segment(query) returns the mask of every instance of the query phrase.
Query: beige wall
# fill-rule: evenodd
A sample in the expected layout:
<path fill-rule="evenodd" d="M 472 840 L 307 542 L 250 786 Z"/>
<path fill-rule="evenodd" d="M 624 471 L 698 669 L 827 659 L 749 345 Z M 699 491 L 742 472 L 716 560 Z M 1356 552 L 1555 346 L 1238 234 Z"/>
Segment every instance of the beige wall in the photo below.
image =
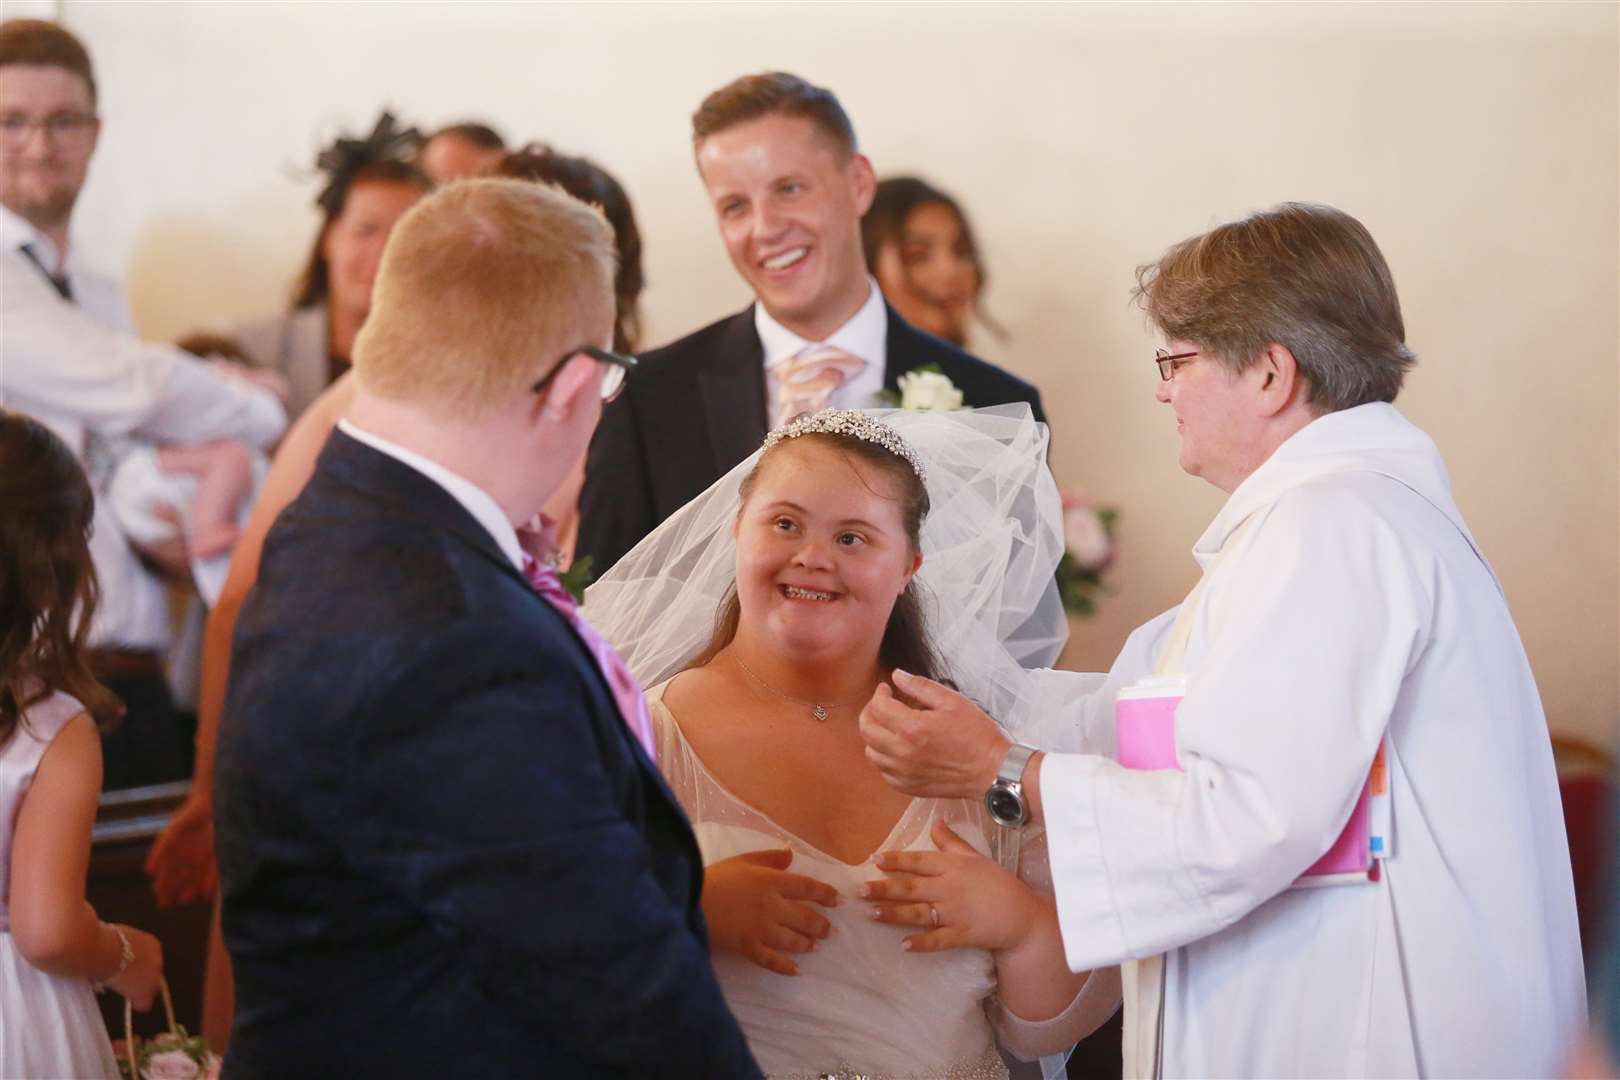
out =
<path fill-rule="evenodd" d="M 128 275 L 139 324 L 160 337 L 278 305 L 314 227 L 308 160 L 335 128 L 362 129 L 385 102 L 424 126 L 481 115 L 510 134 L 593 155 L 620 175 L 636 201 L 647 246 L 650 343 L 662 342 L 741 306 L 747 295 L 726 264 L 690 164 L 685 120 L 703 93 L 743 71 L 783 66 L 836 88 L 880 173 L 914 169 L 962 196 L 989 251 L 992 311 L 1014 332 L 1008 343 L 980 340 L 983 353 L 1041 384 L 1056 428 L 1058 477 L 1121 509 L 1122 554 L 1101 617 L 1078 628 L 1072 663 L 1105 665 L 1130 627 L 1175 602 L 1195 577 L 1187 550 L 1220 502 L 1219 493 L 1178 473 L 1171 417 L 1152 401 L 1151 338 L 1126 300 L 1134 266 L 1190 232 L 1285 198 L 1329 201 L 1358 215 L 1380 240 L 1397 276 L 1419 365 L 1399 405 L 1438 441 L 1452 468 L 1458 501 L 1504 581 L 1555 728 L 1614 745 L 1620 705 L 1620 423 L 1617 9 L 1615 5 L 884 5 L 540 6 L 62 2 L 56 8 L 89 42 L 100 68 L 107 128 L 81 218 L 86 245 Z"/>

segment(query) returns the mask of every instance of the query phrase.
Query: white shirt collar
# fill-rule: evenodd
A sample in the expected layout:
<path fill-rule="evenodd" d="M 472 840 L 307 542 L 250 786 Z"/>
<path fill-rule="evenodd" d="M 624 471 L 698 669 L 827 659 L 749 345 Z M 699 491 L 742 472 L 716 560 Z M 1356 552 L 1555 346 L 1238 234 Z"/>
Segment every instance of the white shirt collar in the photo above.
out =
<path fill-rule="evenodd" d="M 17 251 L 25 245 L 31 245 L 40 259 L 51 272 L 55 274 L 59 255 L 55 243 L 22 217 L 4 206 L 0 206 L 0 245 L 6 251 Z M 62 261 L 63 273 L 72 273 L 71 261 Z M 69 243 L 70 258 L 73 244 Z"/>
<path fill-rule="evenodd" d="M 810 342 L 779 323 L 756 301 L 754 308 L 756 329 L 763 347 L 764 363 L 767 368 L 775 361 L 798 353 L 810 345 L 823 344 L 835 346 L 866 361 L 868 365 L 880 372 L 884 370 L 886 354 L 887 313 L 881 292 L 875 279 L 868 275 L 869 294 L 865 302 L 857 312 L 823 342 Z"/>
<path fill-rule="evenodd" d="M 337 427 L 346 435 L 414 469 L 439 485 L 485 528 L 500 549 L 521 572 L 523 566 L 523 554 L 514 528 L 494 499 L 475 484 L 430 459 L 374 434 L 364 431 L 345 418 L 338 421 Z"/>

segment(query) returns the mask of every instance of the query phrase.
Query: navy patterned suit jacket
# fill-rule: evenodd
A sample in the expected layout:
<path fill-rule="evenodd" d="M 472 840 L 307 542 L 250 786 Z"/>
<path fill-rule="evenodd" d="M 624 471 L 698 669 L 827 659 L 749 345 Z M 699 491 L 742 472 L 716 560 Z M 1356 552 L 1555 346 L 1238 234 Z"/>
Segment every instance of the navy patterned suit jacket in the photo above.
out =
<path fill-rule="evenodd" d="M 574 558 L 593 557 L 592 575 L 598 577 L 668 517 L 760 447 L 767 432 L 763 351 L 751 307 L 641 357 L 620 398 L 608 406 L 591 444 L 580 502 L 580 522 Z M 982 407 L 1019 402 L 1030 403 L 1036 420 L 1045 421 L 1038 390 L 1031 384 L 915 328 L 886 306 L 888 321 L 884 386 L 894 391 L 900 375 L 927 364 L 937 364 L 963 394 L 967 407 Z"/>
<path fill-rule="evenodd" d="M 231 1076 L 757 1077 L 758 1071 L 712 975 L 700 906 L 701 861 L 688 821 L 618 712 L 609 688 L 569 624 L 530 588 L 484 529 L 434 481 L 339 432 L 333 434 L 304 493 L 280 517 L 266 541 L 260 578 L 241 615 L 216 765 L 216 825 L 227 943 L 235 964 L 237 1011 L 226 1069 Z"/>

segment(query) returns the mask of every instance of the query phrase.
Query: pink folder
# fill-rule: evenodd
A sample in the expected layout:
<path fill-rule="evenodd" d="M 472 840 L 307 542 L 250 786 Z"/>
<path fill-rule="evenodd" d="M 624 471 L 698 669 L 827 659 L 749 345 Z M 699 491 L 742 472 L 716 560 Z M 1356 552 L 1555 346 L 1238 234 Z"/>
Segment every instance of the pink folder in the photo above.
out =
<path fill-rule="evenodd" d="M 1182 699 L 1181 679 L 1154 678 L 1120 691 L 1116 704 L 1117 761 L 1126 768 L 1141 770 L 1181 769 L 1175 746 L 1175 711 Z M 1340 838 L 1291 887 L 1302 887 L 1378 880 L 1378 867 L 1373 855 L 1380 842 L 1373 837 L 1371 804 L 1375 794 L 1382 794 L 1383 751 L 1381 746 L 1373 767 Z"/>

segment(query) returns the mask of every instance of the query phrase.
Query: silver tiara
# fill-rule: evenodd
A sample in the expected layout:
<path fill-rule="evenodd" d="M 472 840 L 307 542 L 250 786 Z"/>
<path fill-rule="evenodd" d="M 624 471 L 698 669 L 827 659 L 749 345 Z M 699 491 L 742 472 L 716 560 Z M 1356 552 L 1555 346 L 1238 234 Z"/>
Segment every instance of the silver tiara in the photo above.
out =
<path fill-rule="evenodd" d="M 854 410 L 828 409 L 816 413 L 801 415 L 786 425 L 769 433 L 763 442 L 763 449 L 767 450 L 785 440 L 811 434 L 835 434 L 853 437 L 879 446 L 908 463 L 921 481 L 926 479 L 926 468 L 916 451 L 892 428 L 862 412 Z"/>

